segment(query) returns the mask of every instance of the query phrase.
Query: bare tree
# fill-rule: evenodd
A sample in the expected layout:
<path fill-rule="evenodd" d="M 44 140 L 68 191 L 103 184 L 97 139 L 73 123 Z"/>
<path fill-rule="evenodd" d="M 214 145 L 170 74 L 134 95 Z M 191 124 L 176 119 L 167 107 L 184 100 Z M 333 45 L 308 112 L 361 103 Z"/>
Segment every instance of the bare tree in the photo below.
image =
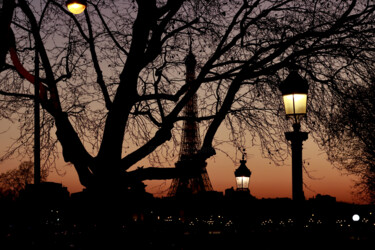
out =
<path fill-rule="evenodd" d="M 324 112 L 326 116 L 319 125 L 321 133 L 316 133 L 318 141 L 323 149 L 325 149 L 328 155 L 328 159 L 338 167 L 348 173 L 356 175 L 360 177 L 356 184 L 359 192 L 360 198 L 372 203 L 375 201 L 375 189 L 374 185 L 375 177 L 375 140 L 373 132 L 375 128 L 375 103 L 374 94 L 375 88 L 373 70 L 375 65 L 357 65 L 354 66 L 355 74 L 348 84 L 339 87 L 331 91 L 332 95 L 328 112 Z"/>
<path fill-rule="evenodd" d="M 10 170 L 4 173 L 0 174 L 0 189 L 4 192 L 9 192 L 13 194 L 13 196 L 17 196 L 21 190 L 25 189 L 25 188 L 27 184 L 31 184 L 33 183 L 33 179 L 34 173 L 33 171 L 34 163 L 30 161 L 26 161 L 21 163 L 17 169 Z M 41 175 L 41 179 L 45 181 L 47 177 L 48 176 L 47 171 L 42 171 Z"/>
<path fill-rule="evenodd" d="M 288 73 L 288 68 L 293 64 L 310 83 L 311 96 L 309 124 L 320 123 L 322 91 L 329 91 L 347 83 L 343 75 L 351 73 L 353 64 L 373 64 L 374 36 L 374 6 L 371 1 L 319 1 L 290 0 L 216 1 L 185 0 L 90 1 L 86 13 L 74 17 L 58 1 L 33 1 L 19 0 L 15 8 L 11 28 L 14 37 L 0 81 L 2 117 L 19 122 L 21 134 L 6 156 L 29 150 L 32 137 L 30 108 L 33 98 L 32 91 L 35 48 L 39 52 L 41 71 L 40 95 L 43 114 L 42 151 L 46 160 L 58 155 L 58 145 L 61 145 L 64 160 L 73 164 L 82 184 L 90 188 L 101 187 L 121 189 L 135 186 L 145 179 L 169 179 L 180 174 L 178 169 L 159 166 L 135 168 L 138 162 L 149 155 L 169 157 L 178 152 L 169 144 L 178 142 L 181 123 L 185 118 L 180 111 L 194 94 L 198 94 L 200 111 L 197 119 L 201 122 L 202 144 L 196 161 L 204 161 L 215 154 L 215 135 L 222 123 L 232 131 L 228 139 L 236 146 L 244 146 L 245 132 L 260 140 L 264 155 L 278 161 L 285 157 L 286 149 L 283 136 L 285 124 L 282 117 L 278 86 Z M 198 62 L 196 79 L 188 86 L 184 80 L 184 59 L 191 48 Z"/>

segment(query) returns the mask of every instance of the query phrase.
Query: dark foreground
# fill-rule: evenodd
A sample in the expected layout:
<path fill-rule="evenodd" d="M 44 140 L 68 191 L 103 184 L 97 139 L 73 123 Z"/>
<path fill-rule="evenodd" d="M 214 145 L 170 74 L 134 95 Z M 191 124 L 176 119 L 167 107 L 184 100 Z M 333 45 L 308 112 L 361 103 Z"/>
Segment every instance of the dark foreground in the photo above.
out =
<path fill-rule="evenodd" d="M 75 249 L 217 249 L 234 249 L 238 247 L 244 249 L 372 249 L 375 242 L 375 210 L 373 206 L 340 203 L 330 200 L 311 200 L 298 205 L 287 199 L 258 200 L 251 197 L 200 196 L 202 197 L 186 197 L 178 199 L 159 199 L 149 198 L 118 200 L 105 198 L 101 199 L 84 197 L 55 201 L 35 198 L 13 201 L 2 201 L 0 205 L 0 250 L 15 249 L 52 249 L 56 250 Z M 359 214 L 360 221 L 353 221 L 352 214 Z"/>

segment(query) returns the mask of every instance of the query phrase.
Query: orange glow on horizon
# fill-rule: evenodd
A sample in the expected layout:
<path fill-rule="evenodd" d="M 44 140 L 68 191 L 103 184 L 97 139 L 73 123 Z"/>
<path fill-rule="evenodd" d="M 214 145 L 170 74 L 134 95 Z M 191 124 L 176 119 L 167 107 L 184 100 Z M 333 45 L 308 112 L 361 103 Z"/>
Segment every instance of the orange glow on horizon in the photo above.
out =
<path fill-rule="evenodd" d="M 358 178 L 352 175 L 349 175 L 333 167 L 326 159 L 325 153 L 321 151 L 312 139 L 308 139 L 303 146 L 303 158 L 306 163 L 306 168 L 312 178 L 309 178 L 305 172 L 303 178 L 305 184 L 304 191 L 306 199 L 312 198 L 318 194 L 334 196 L 339 201 L 351 203 L 362 203 L 351 193 L 355 193 L 353 180 Z M 292 190 L 291 185 L 291 158 L 286 159 L 283 166 L 277 166 L 268 159 L 262 159 L 259 146 L 246 149 L 247 157 L 246 165 L 252 173 L 250 179 L 249 189 L 251 194 L 259 199 L 266 198 L 291 197 Z M 239 153 L 237 162 L 233 163 L 226 155 L 218 150 L 216 155 L 207 160 L 207 171 L 214 190 L 222 192 L 231 187 L 236 188 L 236 184 L 234 172 L 239 166 L 241 156 Z M 66 164 L 61 157 L 56 164 L 59 170 L 66 173 L 61 176 L 51 169 L 51 173 L 47 180 L 60 183 L 67 187 L 70 193 L 80 192 L 84 187 L 80 184 L 78 176 L 75 170 L 74 166 Z M 151 193 L 156 197 L 166 196 L 171 180 L 159 181 L 145 181 L 146 186 L 146 191 Z M 0 167 L 0 173 L 19 167 L 20 161 L 16 159 L 3 161 Z M 0 146 L 0 152 L 4 153 L 10 137 L 8 133 L 0 134 L 0 139 L 3 143 Z M 235 156 L 235 150 L 231 147 L 226 147 L 225 150 L 230 156 Z M 137 163 L 137 166 L 149 166 L 147 160 Z M 13 134 L 14 127 L 10 127 L 9 133 Z M 3 125 L 3 130 L 10 126 L 12 124 Z M 164 167 L 173 167 L 173 163 L 169 166 L 161 166 Z"/>
<path fill-rule="evenodd" d="M 325 155 L 311 139 L 304 143 L 303 159 L 305 159 L 306 169 L 310 174 L 303 173 L 305 199 L 314 198 L 317 194 L 334 196 L 337 201 L 351 203 L 364 203 L 353 196 L 354 191 L 353 189 L 355 177 L 346 175 L 336 168 L 335 168 L 326 160 Z M 266 198 L 292 198 L 291 158 L 286 159 L 283 166 L 277 166 L 268 159 L 265 159 L 260 156 L 260 149 L 254 146 L 251 150 L 247 150 L 248 156 L 246 166 L 252 171 L 249 188 L 252 195 L 259 199 Z M 208 160 L 207 171 L 214 190 L 223 193 L 228 189 L 232 187 L 236 190 L 236 182 L 234 174 L 235 169 L 240 165 L 239 160 L 236 164 L 222 153 L 216 153 L 218 154 Z M 170 181 L 146 181 L 146 191 L 153 193 L 157 197 L 165 197 L 168 189 L 170 185 Z"/>

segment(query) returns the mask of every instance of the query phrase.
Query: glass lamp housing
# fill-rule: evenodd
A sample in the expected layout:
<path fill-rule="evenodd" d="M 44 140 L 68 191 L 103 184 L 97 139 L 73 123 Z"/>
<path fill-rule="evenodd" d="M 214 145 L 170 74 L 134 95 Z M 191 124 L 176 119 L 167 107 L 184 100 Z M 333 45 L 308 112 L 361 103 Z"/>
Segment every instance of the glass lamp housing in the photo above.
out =
<path fill-rule="evenodd" d="M 244 176 L 239 176 L 241 177 L 236 177 L 237 190 L 244 190 L 249 188 L 249 181 L 250 177 Z"/>
<path fill-rule="evenodd" d="M 299 75 L 297 71 L 292 71 L 284 81 L 280 85 L 280 89 L 282 93 L 285 110 L 286 116 L 295 118 L 296 124 L 302 116 L 306 115 L 307 109 L 307 103 L 308 85 L 307 80 L 303 78 Z"/>
<path fill-rule="evenodd" d="M 249 190 L 249 180 L 251 175 L 251 171 L 245 166 L 246 160 L 241 160 L 240 163 L 241 163 L 239 167 L 235 170 L 235 175 L 237 187 L 237 190 L 242 191 Z"/>
<path fill-rule="evenodd" d="M 288 116 L 305 115 L 306 113 L 307 98 L 307 94 L 296 93 L 294 94 L 288 94 L 283 96 L 283 98 L 285 109 L 286 115 Z"/>
<path fill-rule="evenodd" d="M 66 5 L 69 11 L 74 14 L 79 14 L 83 12 L 87 6 L 86 1 L 82 0 L 68 0 L 66 3 Z"/>

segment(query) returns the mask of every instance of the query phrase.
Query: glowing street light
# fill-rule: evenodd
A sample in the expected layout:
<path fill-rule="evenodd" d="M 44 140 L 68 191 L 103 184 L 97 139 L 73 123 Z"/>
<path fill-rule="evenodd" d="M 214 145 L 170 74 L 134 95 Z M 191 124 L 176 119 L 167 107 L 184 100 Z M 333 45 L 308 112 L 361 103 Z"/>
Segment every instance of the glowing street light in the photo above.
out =
<path fill-rule="evenodd" d="M 286 116 L 294 119 L 293 130 L 294 131 L 285 133 L 286 139 L 291 142 L 292 152 L 292 200 L 301 201 L 305 200 L 303 189 L 302 159 L 302 147 L 303 141 L 307 140 L 309 133 L 300 131 L 300 121 L 302 117 L 306 115 L 308 85 L 307 80 L 301 77 L 296 70 L 292 70 L 288 76 L 280 85 L 280 89 L 282 93 L 285 109 Z"/>
<path fill-rule="evenodd" d="M 74 14 L 79 14 L 83 12 L 87 6 L 86 0 L 68 0 L 66 3 L 66 5 L 69 11 Z"/>
<path fill-rule="evenodd" d="M 251 171 L 245 166 L 246 160 L 243 158 L 245 157 L 245 153 L 243 153 L 243 156 L 241 162 L 240 160 L 240 165 L 235 171 L 235 175 L 237 187 L 237 191 L 242 191 L 249 192 L 249 180 L 251 175 Z"/>
<path fill-rule="evenodd" d="M 282 93 L 285 109 L 286 116 L 294 118 L 294 123 L 299 123 L 301 118 L 306 115 L 307 98 L 308 90 L 308 85 L 307 80 L 301 77 L 296 70 L 292 70 L 288 76 L 280 85 L 280 89 Z"/>

